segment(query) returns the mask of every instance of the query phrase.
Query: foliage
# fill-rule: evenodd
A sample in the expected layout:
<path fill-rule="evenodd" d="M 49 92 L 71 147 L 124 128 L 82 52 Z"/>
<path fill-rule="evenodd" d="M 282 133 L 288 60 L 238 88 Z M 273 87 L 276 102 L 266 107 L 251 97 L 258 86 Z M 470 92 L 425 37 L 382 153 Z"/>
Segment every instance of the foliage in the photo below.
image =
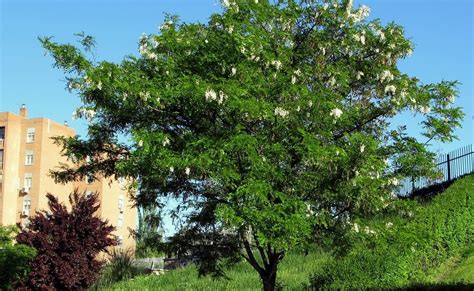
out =
<path fill-rule="evenodd" d="M 145 272 L 146 271 L 136 266 L 134 263 L 133 251 L 130 249 L 125 250 L 123 249 L 114 248 L 111 252 L 107 264 L 103 269 L 100 275 L 100 277 L 94 285 L 92 289 L 95 290 L 99 290 L 110 286 L 116 283 L 124 280 L 128 280 Z"/>
<path fill-rule="evenodd" d="M 49 210 L 39 212 L 32 218 L 28 228 L 22 230 L 17 237 L 18 242 L 35 248 L 38 254 L 31 264 L 31 271 L 26 279 L 21 283 L 20 287 L 37 290 L 42 289 L 54 289 L 65 290 L 86 288 L 94 283 L 103 264 L 98 258 L 99 253 L 107 251 L 107 247 L 116 245 L 116 239 L 110 234 L 115 228 L 96 216 L 96 212 L 99 208 L 97 201 L 97 194 L 87 196 L 76 191 L 70 194 L 69 199 L 71 206 L 71 211 L 55 197 L 51 194 L 47 194 Z"/>
<path fill-rule="evenodd" d="M 464 247 L 474 242 L 474 198 L 472 194 L 474 187 L 474 174 L 454 183 L 446 192 L 437 196 L 425 205 L 421 204 L 414 206 L 412 211 L 401 213 L 402 218 L 396 216 L 373 221 L 363 224 L 357 225 L 358 232 L 354 231 L 348 235 L 353 243 L 349 252 L 341 257 L 336 258 L 321 269 L 312 279 L 312 286 L 317 287 L 342 289 L 365 288 L 386 288 L 405 287 L 414 282 L 425 282 L 430 281 L 430 273 L 434 270 L 449 257 L 456 254 Z"/>
<path fill-rule="evenodd" d="M 226 277 L 216 278 L 210 276 L 198 277 L 199 271 L 197 267 L 192 265 L 187 267 L 174 270 L 158 276 L 142 276 L 136 277 L 132 280 L 124 281 L 104 289 L 107 290 L 167 290 L 171 291 L 204 290 L 261 290 L 259 277 L 251 267 L 245 262 L 242 261 L 230 267 L 226 273 Z M 306 257 L 301 250 L 290 252 L 280 266 L 278 281 L 284 290 L 301 290 L 303 285 L 308 284 L 308 278 L 311 272 L 319 269 L 328 258 L 327 254 L 311 249 Z"/>
<path fill-rule="evenodd" d="M 34 248 L 20 244 L 14 244 L 13 239 L 18 230 L 16 226 L 0 226 L 0 290 L 10 290 L 15 283 L 26 277 L 30 269 L 29 265 L 37 253 Z"/>
<path fill-rule="evenodd" d="M 278 265 L 288 250 L 324 233 L 335 226 L 340 230 L 350 229 L 352 220 L 377 213 L 385 207 L 400 177 L 437 176 L 432 153 L 425 147 L 430 140 L 452 141 L 453 133 L 463 116 L 461 109 L 453 105 L 457 92 L 455 80 L 426 85 L 399 70 L 397 64 L 412 53 L 413 45 L 404 35 L 404 28 L 394 23 L 383 25 L 379 20 L 365 21 L 371 9 L 365 6 L 352 7 L 352 1 L 279 0 L 243 1 L 222 0 L 223 12 L 211 16 L 208 23 L 182 23 L 176 16 L 168 16 L 158 35 L 142 35 L 138 44 L 140 56 L 129 56 L 119 63 L 103 61 L 96 62 L 88 54 L 94 41 L 87 39 L 83 50 L 70 44 L 59 44 L 46 37 L 41 39 L 42 45 L 54 58 L 56 66 L 65 72 L 69 90 L 77 93 L 84 104 L 75 111 L 75 116 L 89 120 L 88 138 L 56 138 L 70 159 L 83 162 L 79 168 L 64 167 L 52 174 L 58 182 L 67 182 L 92 173 L 133 177 L 139 192 L 135 202 L 142 207 L 156 206 L 164 195 L 178 200 L 178 211 L 187 211 L 185 228 L 177 234 L 186 237 L 200 235 L 201 273 L 221 273 L 219 260 L 224 260 L 225 243 L 232 241 L 240 246 L 227 254 L 232 257 L 238 251 L 259 274 L 266 290 L 274 290 Z M 394 116 L 410 109 L 421 121 L 421 133 L 428 140 L 422 143 L 408 134 L 406 124 L 394 129 L 389 126 Z M 131 140 L 122 143 L 124 135 Z"/>
<path fill-rule="evenodd" d="M 162 256 L 164 248 L 163 237 L 163 232 L 162 230 L 160 209 L 157 206 L 152 208 L 138 208 L 138 228 L 135 232 L 136 247 L 135 254 L 136 257 L 141 258 Z"/>

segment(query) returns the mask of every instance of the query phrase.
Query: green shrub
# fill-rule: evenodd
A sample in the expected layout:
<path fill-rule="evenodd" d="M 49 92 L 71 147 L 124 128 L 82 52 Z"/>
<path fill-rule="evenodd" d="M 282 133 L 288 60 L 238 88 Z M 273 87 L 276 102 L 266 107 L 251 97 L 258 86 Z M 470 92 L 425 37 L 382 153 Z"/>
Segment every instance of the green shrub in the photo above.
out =
<path fill-rule="evenodd" d="M 124 249 L 115 248 L 110 252 L 110 256 L 107 265 L 104 267 L 98 280 L 92 289 L 101 289 L 112 285 L 117 282 L 130 279 L 138 275 L 145 273 L 145 270 L 134 265 L 133 251 L 128 249 L 124 250 Z"/>
<path fill-rule="evenodd" d="M 311 282 L 312 288 L 383 288 L 406 287 L 413 283 L 427 283 L 429 273 L 449 257 L 460 251 L 465 245 L 473 242 L 474 222 L 474 174 L 452 184 L 448 190 L 425 203 L 409 201 L 403 201 L 407 209 L 412 209 L 399 215 L 375 219 L 364 223 L 360 223 L 359 232 L 352 231 L 346 239 L 353 242 L 348 252 L 342 256 L 331 260 L 318 272 L 313 275 Z"/>
<path fill-rule="evenodd" d="M 30 263 L 36 255 L 36 250 L 33 248 L 25 245 L 13 243 L 13 238 L 17 231 L 17 228 L 13 226 L 0 226 L 0 290 L 10 290 L 14 284 L 27 276 L 30 269 Z"/>

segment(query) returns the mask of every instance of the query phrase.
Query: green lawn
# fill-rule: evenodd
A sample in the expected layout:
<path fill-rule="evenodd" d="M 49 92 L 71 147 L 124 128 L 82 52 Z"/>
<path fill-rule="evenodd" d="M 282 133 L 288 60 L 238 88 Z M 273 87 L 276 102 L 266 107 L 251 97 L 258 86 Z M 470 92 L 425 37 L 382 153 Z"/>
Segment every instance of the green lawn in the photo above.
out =
<path fill-rule="evenodd" d="M 218 279 L 214 279 L 210 277 L 204 277 L 198 278 L 197 271 L 194 266 L 184 268 L 172 271 L 160 276 L 140 276 L 128 281 L 121 282 L 106 290 L 181 290 L 179 291 L 191 290 L 261 290 L 261 284 L 257 274 L 246 262 L 242 262 L 229 269 L 226 274 L 229 278 L 229 280 L 222 278 Z M 308 284 L 310 275 L 321 266 L 328 257 L 323 254 L 313 252 L 306 256 L 299 254 L 291 254 L 285 257 L 278 271 L 279 280 L 283 285 L 285 290 L 298 290 L 302 289 L 302 284 Z"/>

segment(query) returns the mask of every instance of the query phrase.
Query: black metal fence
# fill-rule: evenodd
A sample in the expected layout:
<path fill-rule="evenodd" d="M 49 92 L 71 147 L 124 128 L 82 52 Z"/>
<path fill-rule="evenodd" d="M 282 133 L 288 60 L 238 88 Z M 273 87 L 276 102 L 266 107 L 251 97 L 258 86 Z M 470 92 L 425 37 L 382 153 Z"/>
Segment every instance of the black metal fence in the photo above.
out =
<path fill-rule="evenodd" d="M 413 179 L 408 177 L 403 180 L 399 189 L 399 196 L 406 196 L 411 194 L 418 190 L 442 183 L 449 182 L 457 178 L 467 174 L 474 173 L 474 158 L 473 145 L 468 145 L 449 153 L 440 155 L 437 160 L 437 167 L 444 175 L 439 179 L 434 180 L 425 178 Z"/>

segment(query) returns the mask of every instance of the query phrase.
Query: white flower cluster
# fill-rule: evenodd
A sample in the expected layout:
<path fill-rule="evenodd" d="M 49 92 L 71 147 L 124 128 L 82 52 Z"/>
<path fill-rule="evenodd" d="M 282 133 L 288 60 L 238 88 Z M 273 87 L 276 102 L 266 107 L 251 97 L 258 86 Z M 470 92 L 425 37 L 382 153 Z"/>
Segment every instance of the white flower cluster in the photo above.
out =
<path fill-rule="evenodd" d="M 281 61 L 277 60 L 275 60 L 270 63 L 278 70 L 280 70 L 280 69 L 282 65 Z"/>
<path fill-rule="evenodd" d="M 235 76 L 237 72 L 237 69 L 234 67 L 231 68 L 231 72 L 230 76 Z"/>
<path fill-rule="evenodd" d="M 393 85 L 387 85 L 384 90 L 385 94 L 388 94 L 386 93 L 393 95 L 394 95 L 396 91 L 396 87 Z"/>
<path fill-rule="evenodd" d="M 333 87 L 336 83 L 336 78 L 335 80 L 334 76 L 331 76 L 329 80 L 327 81 L 327 85 L 331 87 Z"/>
<path fill-rule="evenodd" d="M 190 174 L 190 168 L 188 167 L 186 167 L 185 172 L 185 174 L 189 176 Z"/>
<path fill-rule="evenodd" d="M 394 178 L 390 178 L 388 181 L 389 186 L 390 185 L 397 186 L 399 185 L 399 180 L 397 178 L 393 177 Z"/>
<path fill-rule="evenodd" d="M 368 17 L 370 13 L 370 9 L 368 6 L 364 5 L 362 5 L 355 13 L 351 13 L 349 12 L 348 18 L 355 22 L 359 22 L 363 20 Z"/>
<path fill-rule="evenodd" d="M 170 20 L 165 22 L 160 26 L 160 29 L 161 31 L 169 29 L 173 24 L 174 23 Z"/>
<path fill-rule="evenodd" d="M 82 107 L 78 108 L 72 113 L 72 119 L 75 120 L 79 119 L 80 118 L 84 118 L 88 120 L 92 120 L 96 114 L 95 110 L 91 109 L 87 109 Z"/>
<path fill-rule="evenodd" d="M 384 70 L 380 76 L 379 77 L 380 81 L 383 82 L 390 82 L 394 80 L 394 77 L 392 73 L 388 70 Z"/>
<path fill-rule="evenodd" d="M 286 110 L 280 107 L 276 107 L 274 111 L 275 115 L 282 116 L 280 117 L 286 118 L 284 117 L 288 116 L 289 112 Z"/>
<path fill-rule="evenodd" d="M 222 104 L 227 97 L 224 93 L 223 91 L 219 91 L 218 95 L 214 90 L 211 89 L 207 89 L 205 93 L 205 95 L 206 101 L 210 102 L 213 101 L 217 101 L 218 104 Z"/>
<path fill-rule="evenodd" d="M 387 222 L 385 226 L 387 227 L 385 228 L 389 228 L 393 227 L 393 223 L 391 222 Z"/>
<path fill-rule="evenodd" d="M 139 95 L 141 99 L 145 102 L 150 98 L 150 94 L 147 90 L 147 92 L 140 92 Z"/>
<path fill-rule="evenodd" d="M 376 234 L 376 232 L 368 227 L 367 225 L 364 230 L 366 234 L 372 234 L 370 235 Z"/>
<path fill-rule="evenodd" d="M 341 116 L 343 112 L 341 109 L 337 108 L 333 109 L 332 109 L 330 113 L 330 116 L 334 117 L 335 119 L 339 119 Z"/>
<path fill-rule="evenodd" d="M 361 42 L 362 45 L 365 45 L 366 42 L 364 41 L 366 40 L 365 35 L 365 31 L 362 31 L 361 35 L 356 34 L 354 35 L 354 39 L 359 42 Z"/>
<path fill-rule="evenodd" d="M 357 234 L 359 231 L 359 225 L 356 223 L 354 223 L 353 225 L 353 229 Z"/>
<path fill-rule="evenodd" d="M 165 137 L 162 143 L 163 147 L 164 147 L 170 144 L 170 141 L 168 137 Z"/>
<path fill-rule="evenodd" d="M 364 76 L 364 73 L 360 71 L 358 71 L 356 75 L 356 79 L 359 80 Z"/>

